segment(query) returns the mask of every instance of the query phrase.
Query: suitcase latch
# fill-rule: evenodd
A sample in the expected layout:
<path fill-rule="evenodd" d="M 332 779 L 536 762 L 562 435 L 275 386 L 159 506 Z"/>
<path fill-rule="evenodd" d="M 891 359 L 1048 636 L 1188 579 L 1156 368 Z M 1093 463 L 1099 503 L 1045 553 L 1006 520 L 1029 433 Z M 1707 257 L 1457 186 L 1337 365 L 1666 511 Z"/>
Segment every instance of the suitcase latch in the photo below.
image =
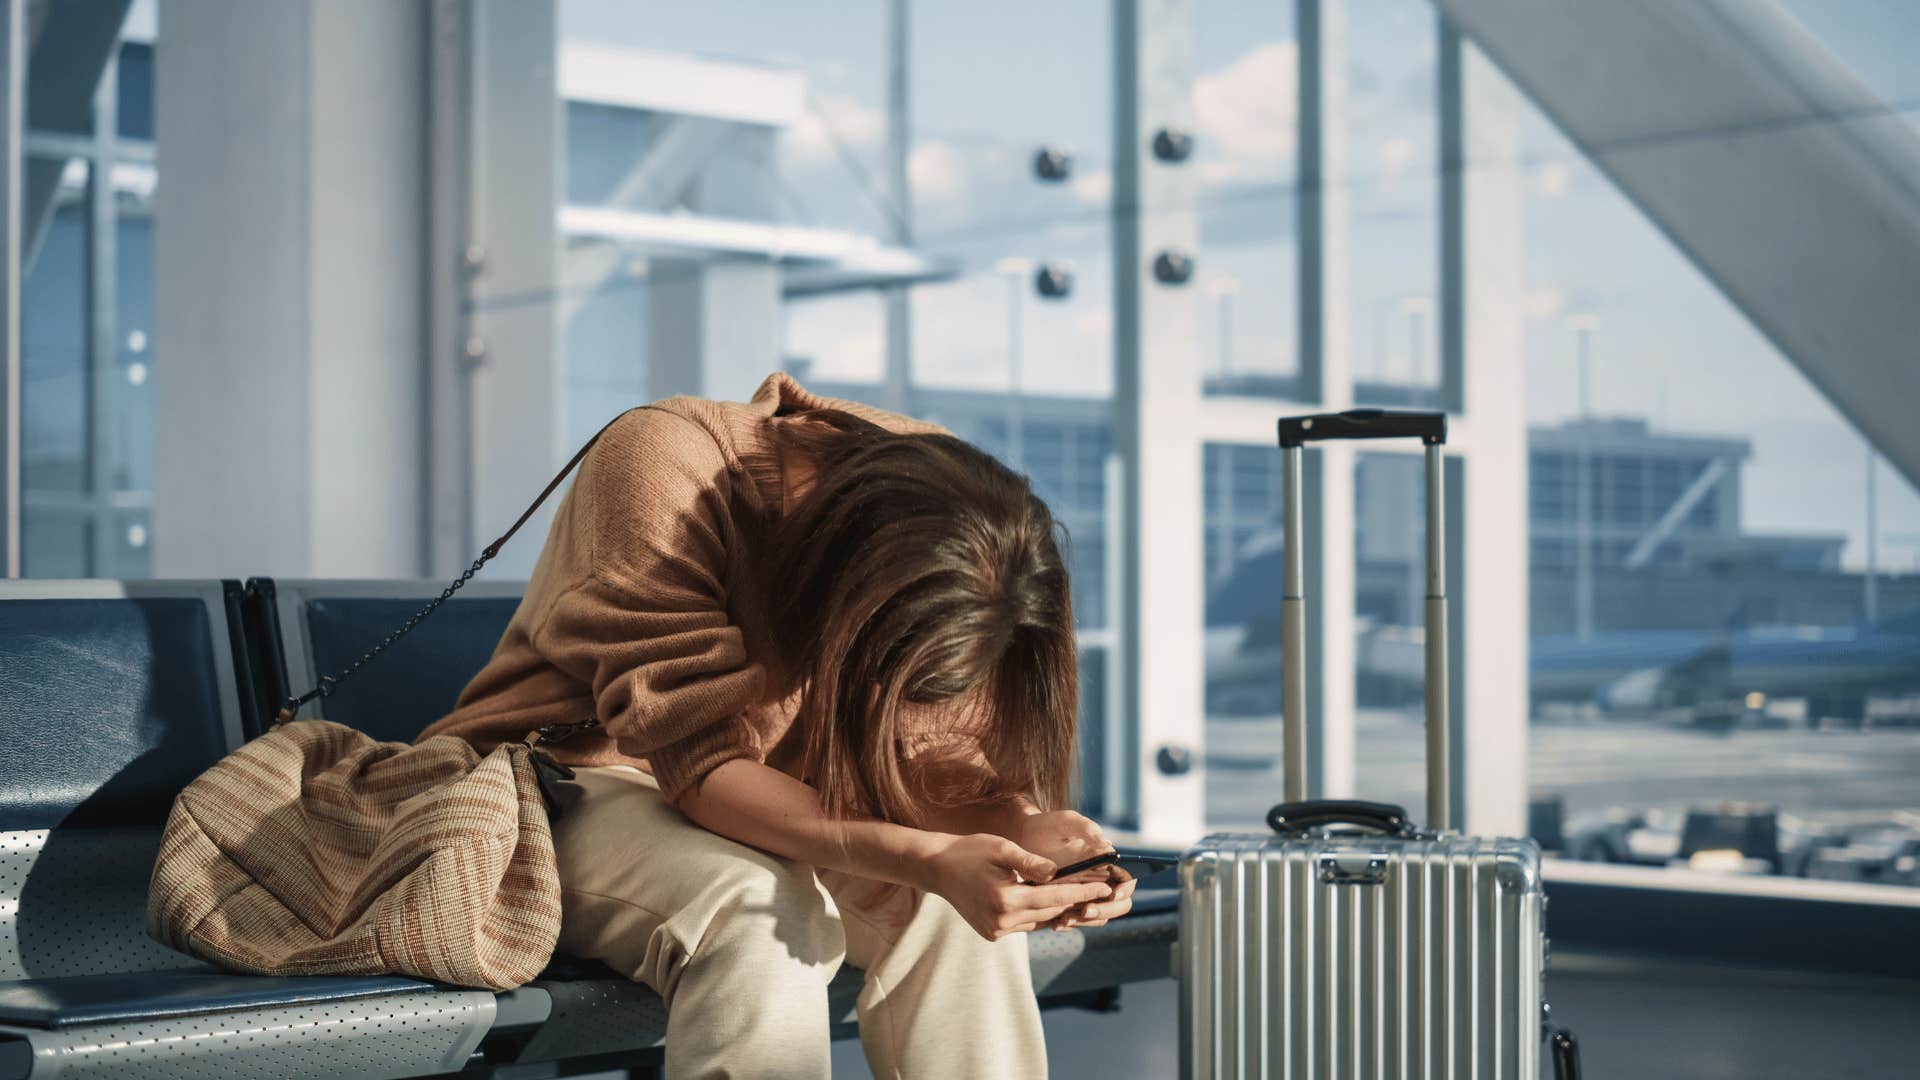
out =
<path fill-rule="evenodd" d="M 1387 859 L 1385 853 L 1367 852 L 1328 852 L 1320 855 L 1318 877 L 1322 884 L 1349 884 L 1366 885 L 1383 883 L 1387 875 Z"/>

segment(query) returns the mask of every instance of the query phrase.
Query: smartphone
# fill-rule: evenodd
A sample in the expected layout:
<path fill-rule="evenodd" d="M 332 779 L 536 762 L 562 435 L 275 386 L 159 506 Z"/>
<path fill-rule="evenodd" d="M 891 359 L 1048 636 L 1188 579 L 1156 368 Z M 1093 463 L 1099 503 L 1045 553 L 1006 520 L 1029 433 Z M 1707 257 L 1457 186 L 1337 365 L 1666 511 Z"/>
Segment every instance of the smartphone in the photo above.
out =
<path fill-rule="evenodd" d="M 1105 865 L 1117 866 L 1130 877 L 1139 878 L 1171 869 L 1177 865 L 1177 859 L 1135 852 L 1124 852 L 1115 850 L 1103 853 L 1059 868 L 1051 880 L 1059 881 L 1076 874 Z"/>

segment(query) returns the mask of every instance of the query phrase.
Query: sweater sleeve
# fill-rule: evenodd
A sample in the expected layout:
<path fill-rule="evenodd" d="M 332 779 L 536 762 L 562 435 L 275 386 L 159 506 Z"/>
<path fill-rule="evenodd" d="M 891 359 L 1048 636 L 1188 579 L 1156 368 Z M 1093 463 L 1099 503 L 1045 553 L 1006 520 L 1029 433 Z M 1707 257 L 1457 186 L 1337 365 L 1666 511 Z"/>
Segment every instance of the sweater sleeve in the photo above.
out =
<path fill-rule="evenodd" d="M 584 548 L 580 579 L 558 596 L 533 633 L 533 644 L 555 665 L 591 687 L 597 717 L 624 755 L 647 758 L 664 796 L 673 801 L 713 769 L 732 758 L 764 759 L 764 748 L 746 713 L 765 691 L 766 671 L 747 656 L 741 632 L 728 617 L 724 570 L 734 538 L 729 502 L 732 483 L 725 458 L 712 437 L 688 420 L 661 410 L 643 409 L 609 429 L 582 465 L 574 544 Z"/>

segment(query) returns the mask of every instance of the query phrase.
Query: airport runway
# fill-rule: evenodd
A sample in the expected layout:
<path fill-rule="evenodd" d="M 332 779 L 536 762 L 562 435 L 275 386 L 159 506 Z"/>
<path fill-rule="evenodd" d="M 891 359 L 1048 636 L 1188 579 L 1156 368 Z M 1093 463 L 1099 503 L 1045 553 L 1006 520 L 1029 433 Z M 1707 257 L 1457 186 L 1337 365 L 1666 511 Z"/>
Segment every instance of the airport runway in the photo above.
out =
<path fill-rule="evenodd" d="M 1883 817 L 1900 810 L 1920 816 L 1920 726 L 1865 731 L 1743 730 L 1719 736 L 1641 722 L 1540 722 L 1531 727 L 1530 791 L 1563 796 L 1568 816 L 1615 807 L 1683 809 L 1691 803 L 1744 800 L 1772 803 L 1789 813 L 1834 822 Z M 1213 720 L 1207 724 L 1208 812 L 1211 823 L 1257 823 L 1281 791 L 1279 718 Z M 1358 796 L 1421 806 L 1422 746 L 1418 712 L 1361 710 L 1357 734 Z"/>

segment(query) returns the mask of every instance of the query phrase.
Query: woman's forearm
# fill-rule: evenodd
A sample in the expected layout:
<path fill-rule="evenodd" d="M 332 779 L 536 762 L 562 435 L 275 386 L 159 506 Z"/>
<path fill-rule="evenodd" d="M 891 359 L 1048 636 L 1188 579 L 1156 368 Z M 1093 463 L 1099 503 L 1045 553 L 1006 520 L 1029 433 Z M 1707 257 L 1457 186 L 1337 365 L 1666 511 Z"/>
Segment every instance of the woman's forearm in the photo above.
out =
<path fill-rule="evenodd" d="M 901 826 L 874 819 L 835 819 L 826 813 L 814 788 L 780 771 L 746 758 L 724 762 L 681 796 L 677 806 L 691 820 L 709 831 L 782 857 L 875 880 L 928 888 L 931 856 L 954 838 L 949 835 Z"/>

